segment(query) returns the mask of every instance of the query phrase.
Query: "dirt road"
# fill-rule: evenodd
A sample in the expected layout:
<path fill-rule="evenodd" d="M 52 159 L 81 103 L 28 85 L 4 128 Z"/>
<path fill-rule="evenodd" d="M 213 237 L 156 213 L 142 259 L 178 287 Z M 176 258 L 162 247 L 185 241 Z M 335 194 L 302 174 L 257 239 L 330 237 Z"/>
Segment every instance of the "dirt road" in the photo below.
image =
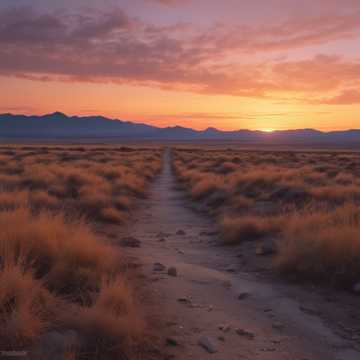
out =
<path fill-rule="evenodd" d="M 305 303 L 301 299 L 302 290 L 281 282 L 262 280 L 254 274 L 246 273 L 239 270 L 239 250 L 219 246 L 216 226 L 210 219 L 194 211 L 191 207 L 191 203 L 177 187 L 176 181 L 171 171 L 170 154 L 166 151 L 163 171 L 150 190 L 148 198 L 143 201 L 136 215 L 136 221 L 128 230 L 130 235 L 141 241 L 141 247 L 130 251 L 143 263 L 143 270 L 148 279 L 150 292 L 161 303 L 156 308 L 159 316 L 166 320 L 165 338 L 170 337 L 166 350 L 167 354 L 174 354 L 176 359 L 200 359 L 229 360 L 237 359 L 348 360 L 359 360 L 360 354 L 353 342 L 339 335 L 320 315 L 319 304 Z M 166 268 L 175 267 L 178 273 L 177 277 L 170 276 L 157 264 L 158 271 L 154 271 L 154 263 L 163 264 Z M 203 343 L 208 350 L 199 345 L 199 341 Z M 207 350 L 216 351 L 211 355 Z"/>

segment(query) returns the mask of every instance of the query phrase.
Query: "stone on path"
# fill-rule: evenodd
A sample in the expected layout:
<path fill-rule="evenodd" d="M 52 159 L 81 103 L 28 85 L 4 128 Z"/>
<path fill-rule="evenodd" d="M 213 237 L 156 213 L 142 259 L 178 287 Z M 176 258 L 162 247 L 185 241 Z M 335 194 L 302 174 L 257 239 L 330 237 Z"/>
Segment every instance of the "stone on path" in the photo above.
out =
<path fill-rule="evenodd" d="M 236 333 L 240 336 L 242 336 L 248 338 L 249 340 L 253 340 L 255 338 L 255 334 L 247 330 L 238 328 L 237 330 L 236 328 Z"/>
<path fill-rule="evenodd" d="M 269 238 L 262 241 L 257 245 L 256 250 L 256 255 L 262 256 L 273 255 L 277 250 L 276 244 L 274 239 L 270 238 Z"/>
<path fill-rule="evenodd" d="M 177 269 L 174 267 L 170 267 L 168 270 L 168 275 L 170 276 L 177 277 Z"/>
<path fill-rule="evenodd" d="M 314 307 L 310 305 L 300 305 L 299 308 L 302 311 L 310 315 L 317 316 L 318 316 L 322 313 L 319 310 Z"/>
<path fill-rule="evenodd" d="M 156 263 L 154 263 L 153 267 L 153 271 L 159 272 L 161 271 L 165 271 L 166 267 L 162 264 L 158 262 Z"/>
<path fill-rule="evenodd" d="M 230 280 L 226 280 L 223 282 L 223 286 L 228 289 L 230 289 L 232 286 L 232 282 Z"/>
<path fill-rule="evenodd" d="M 273 328 L 277 330 L 283 330 L 285 326 L 280 322 L 274 322 L 272 325 Z"/>
<path fill-rule="evenodd" d="M 166 338 L 166 345 L 169 346 L 176 346 L 178 345 L 178 341 L 175 339 L 171 337 L 167 337 L 169 338 Z"/>
<path fill-rule="evenodd" d="M 238 299 L 241 300 L 248 299 L 246 298 L 250 297 L 250 293 L 246 292 L 242 292 L 238 294 Z"/>
<path fill-rule="evenodd" d="M 236 267 L 233 265 L 228 265 L 225 269 L 226 272 L 235 273 L 236 271 Z"/>
<path fill-rule="evenodd" d="M 126 237 L 122 238 L 120 242 L 121 246 L 125 247 L 136 248 L 140 247 L 141 245 L 141 241 L 134 237 L 133 237 L 129 236 L 131 237 Z"/>
<path fill-rule="evenodd" d="M 186 232 L 183 230 L 178 230 L 176 233 L 176 235 L 178 235 L 182 236 L 186 235 Z"/>
<path fill-rule="evenodd" d="M 202 231 L 198 234 L 201 236 L 214 236 L 219 235 L 219 231 Z"/>
<path fill-rule="evenodd" d="M 214 340 L 206 336 L 202 336 L 199 340 L 198 343 L 201 347 L 205 349 L 208 353 L 215 353 L 219 350 L 217 350 L 217 346 Z"/>
<path fill-rule="evenodd" d="M 156 236 L 158 238 L 166 238 L 170 236 L 171 236 L 171 234 L 163 232 L 159 232 Z"/>
<path fill-rule="evenodd" d="M 181 297 L 177 299 L 178 302 L 186 304 L 191 304 L 191 299 L 190 299 L 186 297 Z"/>
<path fill-rule="evenodd" d="M 220 330 L 226 333 L 230 331 L 231 330 L 231 326 L 228 324 L 223 324 L 219 326 L 219 330 Z"/>

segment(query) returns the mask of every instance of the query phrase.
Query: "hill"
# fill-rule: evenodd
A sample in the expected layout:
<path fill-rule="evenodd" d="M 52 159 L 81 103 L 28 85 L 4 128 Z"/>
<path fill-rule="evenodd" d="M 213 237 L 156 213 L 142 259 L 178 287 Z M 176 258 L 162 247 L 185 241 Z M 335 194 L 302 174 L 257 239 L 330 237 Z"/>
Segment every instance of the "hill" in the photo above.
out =
<path fill-rule="evenodd" d="M 131 139 L 166 140 L 236 140 L 251 143 L 258 142 L 276 144 L 296 143 L 333 144 L 360 144 L 360 130 L 355 129 L 351 130 L 326 132 L 310 129 L 303 129 L 268 132 L 248 130 L 226 131 L 211 128 L 201 131 L 178 126 L 162 128 L 144 124 L 107 118 L 100 116 L 87 116 L 83 117 L 75 116 L 70 117 L 60 112 L 39 116 L 31 116 L 7 114 L 0 114 L 0 138 L 5 139 L 51 139 L 108 138 Z"/>

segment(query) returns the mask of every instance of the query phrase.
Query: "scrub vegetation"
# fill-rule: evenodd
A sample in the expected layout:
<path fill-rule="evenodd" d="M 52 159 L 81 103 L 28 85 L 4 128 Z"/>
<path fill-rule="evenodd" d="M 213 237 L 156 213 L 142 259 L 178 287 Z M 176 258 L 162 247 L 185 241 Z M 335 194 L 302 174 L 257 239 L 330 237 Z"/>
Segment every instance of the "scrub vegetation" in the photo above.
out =
<path fill-rule="evenodd" d="M 162 151 L 154 148 L 147 149 L 109 146 L 102 147 L 90 146 L 77 147 L 65 146 L 5 146 L 0 149 L 0 346 L 3 351 L 26 350 L 36 358 L 101 359 L 128 358 L 136 347 L 141 344 L 144 333 L 144 321 L 132 289 L 132 285 L 125 273 L 127 264 L 120 247 L 111 244 L 96 231 L 101 225 L 112 224 L 121 225 L 131 218 L 131 210 L 139 197 L 145 196 L 146 186 L 154 178 L 161 168 Z"/>
<path fill-rule="evenodd" d="M 231 245 L 256 242 L 256 249 L 265 248 L 259 254 L 272 254 L 273 268 L 300 281 L 310 280 L 348 288 L 360 280 L 360 154 L 348 152 L 314 151 L 255 151 L 234 149 L 188 148 L 178 148 L 173 150 L 173 165 L 176 175 L 191 197 L 198 202 L 201 208 L 216 218 L 220 224 L 224 243 Z"/>

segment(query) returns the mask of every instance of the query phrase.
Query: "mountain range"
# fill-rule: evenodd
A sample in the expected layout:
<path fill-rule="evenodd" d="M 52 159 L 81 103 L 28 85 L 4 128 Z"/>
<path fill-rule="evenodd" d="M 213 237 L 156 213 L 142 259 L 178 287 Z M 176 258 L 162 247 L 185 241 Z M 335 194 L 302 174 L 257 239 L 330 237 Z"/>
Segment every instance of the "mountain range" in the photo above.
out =
<path fill-rule="evenodd" d="M 68 116 L 60 112 L 39 116 L 31 116 L 7 114 L 0 114 L 0 139 L 77 139 L 81 138 L 102 139 L 106 138 L 133 139 L 164 140 L 236 140 L 249 143 L 291 143 L 295 142 L 306 143 L 360 144 L 360 129 L 356 129 L 340 131 L 323 132 L 318 130 L 310 129 L 283 130 L 268 132 L 253 130 L 224 131 L 213 128 L 209 128 L 205 130 L 196 130 L 179 126 L 162 128 L 144 124 L 107 118 L 100 116 Z"/>

